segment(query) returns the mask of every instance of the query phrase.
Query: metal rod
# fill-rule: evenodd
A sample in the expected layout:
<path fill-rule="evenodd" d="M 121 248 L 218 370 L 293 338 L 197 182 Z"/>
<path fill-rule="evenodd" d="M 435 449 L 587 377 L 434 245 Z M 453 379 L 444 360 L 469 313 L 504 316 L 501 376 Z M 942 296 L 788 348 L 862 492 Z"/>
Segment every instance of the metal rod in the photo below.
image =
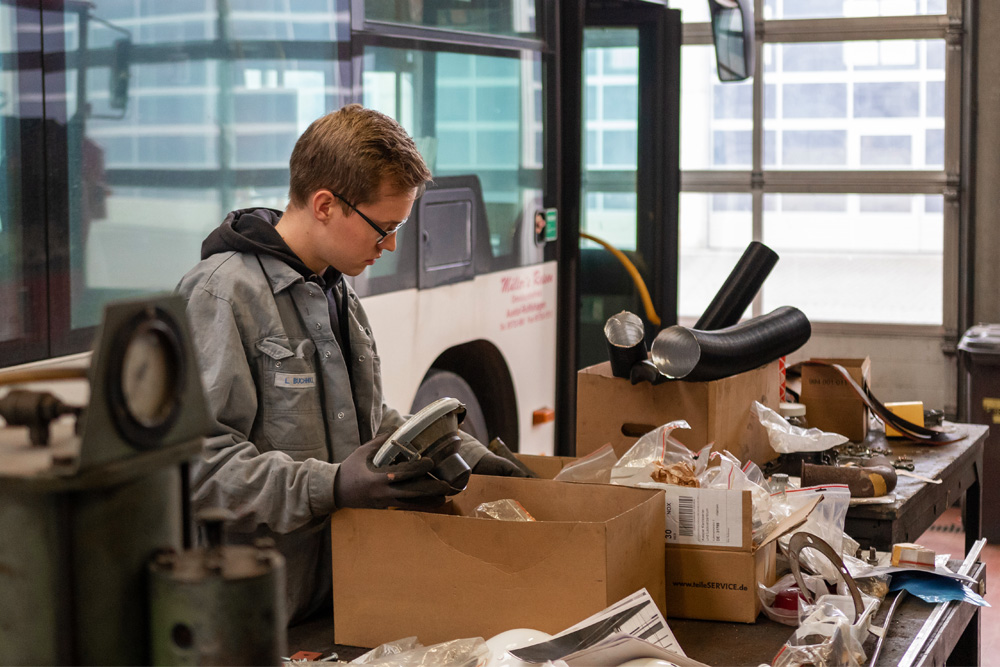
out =
<path fill-rule="evenodd" d="M 896 610 L 900 602 L 907 594 L 906 589 L 901 589 L 897 594 L 892 603 L 883 622 L 882 633 L 879 637 L 876 646 L 868 663 L 869 667 L 876 667 L 879 656 L 886 636 L 889 632 L 891 621 Z"/>
<path fill-rule="evenodd" d="M 950 602 L 946 601 L 938 604 L 925 622 L 902 658 L 900 662 L 900 667 L 912 667 L 916 659 L 947 609 Z M 986 537 L 975 542 L 959 569 L 958 573 L 967 576 L 976 562 L 982 549 L 986 542 Z"/>

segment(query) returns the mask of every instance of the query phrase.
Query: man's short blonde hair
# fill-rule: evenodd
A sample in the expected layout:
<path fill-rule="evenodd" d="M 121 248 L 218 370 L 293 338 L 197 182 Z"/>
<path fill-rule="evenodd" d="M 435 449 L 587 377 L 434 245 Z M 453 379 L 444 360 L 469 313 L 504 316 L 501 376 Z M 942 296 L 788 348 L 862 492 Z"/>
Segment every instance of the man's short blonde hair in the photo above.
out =
<path fill-rule="evenodd" d="M 393 191 L 401 193 L 416 189 L 421 194 L 431 174 L 411 137 L 393 118 L 355 103 L 316 119 L 298 139 L 290 157 L 290 183 L 289 198 L 293 206 L 303 207 L 317 190 L 328 189 L 339 194 L 354 205 L 373 202 L 378 196 L 383 183 L 388 182 Z"/>

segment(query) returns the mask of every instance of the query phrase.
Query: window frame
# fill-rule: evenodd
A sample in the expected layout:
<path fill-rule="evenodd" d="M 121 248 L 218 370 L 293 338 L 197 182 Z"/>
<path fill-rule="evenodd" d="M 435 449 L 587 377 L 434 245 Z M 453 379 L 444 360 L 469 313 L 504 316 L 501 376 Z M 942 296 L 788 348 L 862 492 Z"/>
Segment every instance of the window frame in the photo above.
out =
<path fill-rule="evenodd" d="M 968 237 L 968 206 L 964 204 L 963 146 L 969 142 L 963 131 L 967 125 L 967 86 L 963 85 L 969 57 L 963 0 L 948 0 L 947 14 L 808 19 L 764 19 L 764 0 L 755 0 L 756 60 L 759 65 L 752 82 L 752 169 L 706 169 L 681 171 L 681 192 L 750 194 L 752 198 L 752 239 L 762 240 L 765 194 L 888 194 L 943 195 L 943 308 L 941 325 L 846 322 L 815 322 L 813 328 L 818 333 L 860 335 L 930 335 L 957 338 L 969 308 L 968 291 L 960 277 L 967 264 L 968 249 L 963 247 L 961 240 Z M 936 38 L 945 41 L 944 86 L 944 162 L 941 170 L 804 170 L 764 168 L 764 49 L 770 44 L 829 43 L 881 40 L 911 40 Z M 685 23 L 683 45 L 712 45 L 712 36 L 710 23 Z M 762 297 L 758 294 L 753 303 L 752 316 L 763 314 Z"/>

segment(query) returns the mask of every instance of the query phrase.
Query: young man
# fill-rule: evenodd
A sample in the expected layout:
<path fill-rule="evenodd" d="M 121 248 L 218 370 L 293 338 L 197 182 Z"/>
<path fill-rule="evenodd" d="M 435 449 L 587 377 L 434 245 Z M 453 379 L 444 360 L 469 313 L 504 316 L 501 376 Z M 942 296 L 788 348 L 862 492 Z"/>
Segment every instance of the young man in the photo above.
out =
<path fill-rule="evenodd" d="M 236 516 L 229 533 L 232 542 L 249 542 L 260 536 L 273 537 L 286 559 L 289 620 L 295 622 L 318 610 L 331 596 L 329 514 L 341 507 L 435 506 L 444 502 L 448 486 L 426 475 L 434 464 L 427 459 L 376 470 L 369 461 L 387 437 L 405 421 L 401 415 L 383 403 L 378 353 L 366 313 L 343 276 L 355 276 L 396 246 L 396 229 L 405 222 L 431 175 L 409 135 L 392 119 L 375 111 L 353 104 L 314 121 L 298 140 L 290 160 L 290 200 L 286 210 L 246 209 L 232 212 L 202 243 L 202 260 L 181 281 L 177 290 L 184 295 L 207 398 L 216 422 L 200 458 L 192 466 L 193 508 L 224 507 Z M 465 434 L 459 452 L 476 473 L 518 475 L 518 468 Z"/>

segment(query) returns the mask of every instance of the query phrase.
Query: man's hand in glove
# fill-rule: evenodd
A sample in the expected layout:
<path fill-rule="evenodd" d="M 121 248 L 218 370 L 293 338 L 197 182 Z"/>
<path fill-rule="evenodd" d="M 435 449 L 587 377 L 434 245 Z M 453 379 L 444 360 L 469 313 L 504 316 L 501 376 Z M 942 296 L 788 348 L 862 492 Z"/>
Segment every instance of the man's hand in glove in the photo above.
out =
<path fill-rule="evenodd" d="M 334 480 L 334 500 L 337 507 L 370 508 L 400 507 L 405 508 L 427 508 L 439 506 L 445 502 L 447 493 L 455 493 L 447 483 L 427 476 L 436 464 L 429 458 L 423 457 L 412 461 L 375 468 L 372 461 L 375 455 L 388 437 L 387 433 L 378 436 L 360 447 L 347 457 L 340 465 Z"/>
<path fill-rule="evenodd" d="M 527 475 L 515 464 L 507 459 L 487 451 L 484 456 L 476 463 L 472 470 L 473 474 L 491 475 L 496 476 L 527 477 Z"/>

